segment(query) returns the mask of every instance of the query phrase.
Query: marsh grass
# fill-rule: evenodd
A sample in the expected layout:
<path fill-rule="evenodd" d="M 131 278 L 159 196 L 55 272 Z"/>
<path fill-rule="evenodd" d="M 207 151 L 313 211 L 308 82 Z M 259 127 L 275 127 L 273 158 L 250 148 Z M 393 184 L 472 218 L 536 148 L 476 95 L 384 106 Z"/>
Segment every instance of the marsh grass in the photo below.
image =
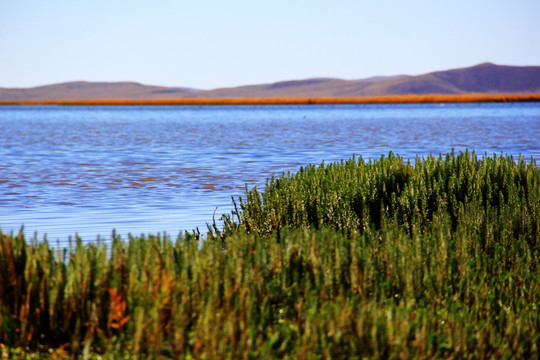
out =
<path fill-rule="evenodd" d="M 262 195 L 257 189 L 247 189 L 244 199 L 239 199 L 240 210 L 236 209 L 231 215 L 225 216 L 226 230 L 233 231 L 239 228 L 262 235 L 284 227 L 332 228 L 349 232 L 356 231 L 366 231 L 372 234 L 391 225 L 405 230 L 409 235 L 429 233 L 432 226 L 447 222 L 452 233 L 461 228 L 478 230 L 484 242 L 499 241 L 510 238 L 521 238 L 529 243 L 538 242 L 540 202 L 538 168 L 533 158 L 528 164 L 524 158 L 514 159 L 510 157 L 496 156 L 479 159 L 474 152 L 465 151 L 459 154 L 451 153 L 445 156 L 417 158 L 414 165 L 391 153 L 387 157 L 383 156 L 377 161 L 366 162 L 361 158 L 320 166 L 311 165 L 302 168 L 295 174 L 287 174 L 269 180 Z"/>
<path fill-rule="evenodd" d="M 238 209 L 227 217 L 224 229 L 211 228 L 203 242 L 197 234 L 184 233 L 175 240 L 157 235 L 132 237 L 125 241 L 114 234 L 109 250 L 104 244 L 84 245 L 79 241 L 67 252 L 54 252 L 47 243 L 28 244 L 22 234 L 0 235 L 0 339 L 2 356 L 62 356 L 177 358 L 435 358 L 538 358 L 540 342 L 539 223 L 540 172 L 534 161 L 504 157 L 479 158 L 469 152 L 416 160 L 414 166 L 391 154 L 371 163 L 356 159 L 328 165 L 311 166 L 269 181 L 264 192 L 247 188 L 245 198 L 237 201 Z"/>
<path fill-rule="evenodd" d="M 394 103 L 398 104 L 405 103 L 460 103 L 483 102 L 540 102 L 540 94 L 536 93 L 483 94 L 479 93 L 469 93 L 467 94 L 421 94 L 373 96 L 361 97 L 289 97 L 245 98 L 197 98 L 159 99 L 71 99 L 49 100 L 0 101 L 0 105 L 283 105 L 328 104 L 385 104 Z"/>

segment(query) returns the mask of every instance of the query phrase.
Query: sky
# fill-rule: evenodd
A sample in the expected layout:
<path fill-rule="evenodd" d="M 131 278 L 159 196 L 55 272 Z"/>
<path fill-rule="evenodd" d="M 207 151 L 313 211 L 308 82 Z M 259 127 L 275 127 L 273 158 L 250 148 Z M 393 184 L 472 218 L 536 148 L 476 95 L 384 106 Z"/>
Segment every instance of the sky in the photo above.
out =
<path fill-rule="evenodd" d="M 378 0 L 278 0 L 268 1 L 246 0 L 201 0 L 197 1 L 171 0 L 142 1 L 138 0 L 0 0 L 0 87 L 21 88 L 71 81 L 135 81 L 143 84 L 208 89 L 317 77 L 360 79 L 373 76 L 403 74 L 414 75 L 489 62 L 504 65 L 540 65 L 540 0 Z"/>

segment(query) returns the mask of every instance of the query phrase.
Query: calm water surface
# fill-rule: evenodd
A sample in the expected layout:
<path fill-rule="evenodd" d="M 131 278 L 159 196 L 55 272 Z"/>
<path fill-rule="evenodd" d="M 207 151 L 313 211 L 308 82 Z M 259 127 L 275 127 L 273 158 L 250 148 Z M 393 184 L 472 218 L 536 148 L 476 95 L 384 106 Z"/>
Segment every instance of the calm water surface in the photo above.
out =
<path fill-rule="evenodd" d="M 454 149 L 458 152 L 468 148 L 482 155 L 505 154 L 540 159 L 540 103 L 510 104 L 349 105 L 265 106 L 131 106 L 127 107 L 43 106 L 0 106 L 0 226 L 4 232 L 17 231 L 23 225 L 27 236 L 47 237 L 54 243 L 63 244 L 76 232 L 86 241 L 109 237 L 113 228 L 122 235 L 164 232 L 176 236 L 180 231 L 198 228 L 203 232 L 216 210 L 216 220 L 231 209 L 231 196 L 242 196 L 245 185 L 262 187 L 268 177 L 297 169 L 305 164 L 337 161 L 350 158 L 354 153 L 366 159 L 377 159 L 391 151 L 413 161 L 417 155 L 444 154 Z"/>

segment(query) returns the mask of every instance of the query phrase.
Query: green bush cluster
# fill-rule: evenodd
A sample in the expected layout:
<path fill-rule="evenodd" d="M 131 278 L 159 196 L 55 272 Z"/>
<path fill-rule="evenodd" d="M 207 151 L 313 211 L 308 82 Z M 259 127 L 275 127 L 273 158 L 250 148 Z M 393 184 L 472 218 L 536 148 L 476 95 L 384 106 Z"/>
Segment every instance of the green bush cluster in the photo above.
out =
<path fill-rule="evenodd" d="M 249 188 L 233 213 L 225 216 L 225 228 L 210 227 L 205 240 L 187 232 L 175 240 L 159 235 L 132 237 L 125 242 L 114 234 L 111 246 L 100 244 L 83 245 L 79 240 L 72 250 L 56 252 L 45 242 L 28 244 L 23 235 L 0 235 L 0 356 L 87 356 L 97 358 L 262 358 L 319 359 L 332 358 L 535 358 L 540 352 L 540 278 L 539 263 L 540 172 L 534 161 L 504 157 L 478 157 L 467 152 L 436 158 L 417 159 L 414 166 L 391 154 L 369 164 L 358 158 L 330 165 L 308 166 L 297 173 L 270 180 L 264 192 Z"/>
<path fill-rule="evenodd" d="M 245 200 L 240 199 L 240 210 L 226 217 L 227 230 L 235 231 L 239 227 L 261 235 L 286 227 L 332 228 L 349 232 L 366 231 L 373 234 L 389 225 L 394 225 L 404 229 L 410 235 L 417 233 L 427 233 L 434 223 L 449 221 L 453 232 L 460 226 L 473 226 L 484 232 L 484 238 L 492 237 L 499 241 L 504 237 L 515 237 L 524 236 L 526 241 L 533 242 L 538 238 L 540 204 L 538 168 L 533 160 L 527 164 L 521 156 L 517 162 L 511 157 L 485 157 L 479 160 L 475 154 L 467 151 L 457 155 L 453 153 L 436 158 L 431 155 L 425 159 L 417 158 L 414 166 L 391 153 L 377 161 L 366 163 L 360 158 L 327 165 L 302 167 L 298 173 L 270 179 L 261 195 L 257 189 L 246 189 Z"/>

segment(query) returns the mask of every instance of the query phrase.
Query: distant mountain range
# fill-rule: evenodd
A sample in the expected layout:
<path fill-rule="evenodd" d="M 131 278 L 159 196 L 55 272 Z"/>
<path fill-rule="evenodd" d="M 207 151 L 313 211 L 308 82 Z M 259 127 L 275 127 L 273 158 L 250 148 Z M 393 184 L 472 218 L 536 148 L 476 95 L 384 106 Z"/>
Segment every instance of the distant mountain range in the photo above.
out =
<path fill-rule="evenodd" d="M 28 88 L 0 88 L 0 101 L 50 100 L 73 99 L 159 99 L 186 98 L 259 98 L 282 97 L 357 97 L 414 94 L 456 94 L 479 93 L 489 94 L 540 93 L 540 66 L 503 66 L 490 63 L 484 63 L 471 67 L 441 71 L 415 76 L 404 75 L 390 76 L 379 76 L 358 80 L 347 80 L 331 78 L 318 78 L 278 82 L 274 83 L 207 90 L 143 85 L 135 82 L 90 82 L 80 81 Z"/>

